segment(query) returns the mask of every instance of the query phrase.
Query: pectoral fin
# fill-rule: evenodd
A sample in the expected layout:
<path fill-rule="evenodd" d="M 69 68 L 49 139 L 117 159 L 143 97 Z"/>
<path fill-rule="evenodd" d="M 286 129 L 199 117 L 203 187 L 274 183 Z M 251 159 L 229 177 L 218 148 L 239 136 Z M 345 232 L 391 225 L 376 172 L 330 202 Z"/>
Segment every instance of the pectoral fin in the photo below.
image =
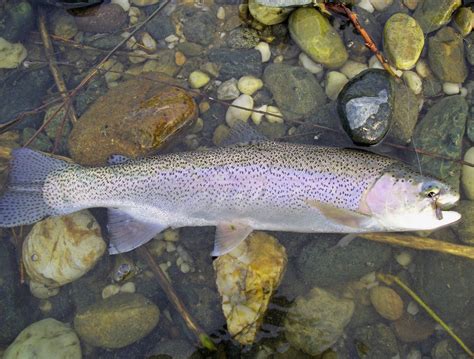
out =
<path fill-rule="evenodd" d="M 215 240 L 214 249 L 211 255 L 214 256 L 220 256 L 226 254 L 239 245 L 242 241 L 246 239 L 248 235 L 252 232 L 252 228 L 246 225 L 241 223 L 236 222 L 234 223 L 223 223 L 219 224 L 216 228 L 216 236 Z"/>
<path fill-rule="evenodd" d="M 146 243 L 154 237 L 158 233 L 167 228 L 167 226 L 155 223 L 141 222 L 123 211 L 115 209 L 108 209 L 108 222 L 107 227 L 110 238 L 109 249 L 109 254 L 116 254 L 128 252 Z"/>
<path fill-rule="evenodd" d="M 356 228 L 369 228 L 372 223 L 373 219 L 369 216 L 365 214 L 347 209 L 343 209 L 332 205 L 315 200 L 307 200 L 306 203 L 312 207 L 317 209 L 329 220 L 349 227 Z"/>

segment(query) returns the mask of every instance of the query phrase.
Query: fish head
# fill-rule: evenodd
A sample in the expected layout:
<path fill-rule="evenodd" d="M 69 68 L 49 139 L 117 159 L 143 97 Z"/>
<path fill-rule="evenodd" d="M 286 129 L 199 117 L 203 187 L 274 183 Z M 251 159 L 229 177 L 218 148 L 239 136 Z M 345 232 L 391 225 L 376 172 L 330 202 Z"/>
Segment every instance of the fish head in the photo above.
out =
<path fill-rule="evenodd" d="M 459 194 L 448 185 L 436 179 L 421 175 L 401 164 L 390 166 L 372 185 L 365 193 L 360 206 L 360 211 L 375 217 L 387 230 L 396 231 L 427 230 L 432 230 L 452 224 L 460 220 L 461 216 L 458 212 L 445 210 L 455 205 L 459 200 Z"/>

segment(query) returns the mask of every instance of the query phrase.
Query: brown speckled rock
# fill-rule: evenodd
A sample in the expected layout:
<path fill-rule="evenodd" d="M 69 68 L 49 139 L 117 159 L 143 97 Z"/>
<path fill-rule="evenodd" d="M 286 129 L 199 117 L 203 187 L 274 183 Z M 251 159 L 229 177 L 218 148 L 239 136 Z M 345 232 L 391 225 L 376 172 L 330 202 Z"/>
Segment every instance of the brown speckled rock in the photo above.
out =
<path fill-rule="evenodd" d="M 74 319 L 74 327 L 80 338 L 87 343 L 95 347 L 110 348 L 121 348 L 131 344 L 139 340 L 151 332 L 158 322 L 160 312 L 157 306 L 142 295 L 133 293 L 121 293 L 98 302 L 83 310 L 78 312 Z"/>
<path fill-rule="evenodd" d="M 116 4 L 105 4 L 98 6 L 90 7 L 83 9 L 74 10 L 73 13 L 75 17 L 76 24 L 79 30 L 83 31 L 99 33 L 104 33 L 113 32 L 119 29 L 123 25 L 124 25 L 128 18 L 127 13 L 122 8 L 122 7 Z"/>
<path fill-rule="evenodd" d="M 185 91 L 153 80 L 163 80 L 170 83 L 171 79 L 156 73 L 148 73 L 143 77 L 130 80 L 110 90 L 96 101 L 80 118 L 71 133 L 68 145 L 71 156 L 77 163 L 88 165 L 104 165 L 108 157 L 115 154 L 119 154 L 134 158 L 148 155 L 157 149 L 174 134 L 187 125 L 193 122 L 197 116 L 197 106 L 193 98 Z"/>

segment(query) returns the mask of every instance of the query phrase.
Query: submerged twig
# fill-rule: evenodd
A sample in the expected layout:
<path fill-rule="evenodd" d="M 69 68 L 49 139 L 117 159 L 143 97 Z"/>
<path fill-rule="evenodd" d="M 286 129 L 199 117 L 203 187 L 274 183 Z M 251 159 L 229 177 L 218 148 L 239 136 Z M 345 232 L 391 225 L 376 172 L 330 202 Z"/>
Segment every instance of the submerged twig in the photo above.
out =
<path fill-rule="evenodd" d="M 360 34 L 364 40 L 365 44 L 369 49 L 376 57 L 387 72 L 398 80 L 399 77 L 393 70 L 387 60 L 378 48 L 368 33 L 360 23 L 356 14 L 343 4 L 339 3 L 325 3 L 325 7 L 328 9 L 341 14 L 345 14 Z"/>
<path fill-rule="evenodd" d="M 388 274 L 378 273 L 377 276 L 378 279 L 388 285 L 395 283 L 399 286 L 423 308 L 428 314 L 432 318 L 445 329 L 448 334 L 456 341 L 471 358 L 474 358 L 474 353 L 469 348 L 440 317 L 412 290 L 405 284 L 396 276 Z"/>
<path fill-rule="evenodd" d="M 171 285 L 165 274 L 156 262 L 151 254 L 145 246 L 140 246 L 137 250 L 139 254 L 143 257 L 155 275 L 161 287 L 167 296 L 168 300 L 173 304 L 175 308 L 181 316 L 189 330 L 197 337 L 201 345 L 207 349 L 212 350 L 216 350 L 216 347 L 211 339 L 193 318 Z"/>
<path fill-rule="evenodd" d="M 392 233 L 364 233 L 357 236 L 365 239 L 383 243 L 403 246 L 419 250 L 426 250 L 439 252 L 449 254 L 474 260 L 474 247 L 464 245 L 460 245 L 433 239 L 409 235 L 404 235 Z"/>
<path fill-rule="evenodd" d="M 67 100 L 68 92 L 65 82 L 59 68 L 55 57 L 54 50 L 49 33 L 47 29 L 46 17 L 46 13 L 45 9 L 40 5 L 38 9 L 39 15 L 38 26 L 40 35 L 42 40 L 45 52 L 45 55 L 48 61 L 51 74 L 52 74 L 56 85 L 63 99 Z M 64 116 L 69 115 L 72 123 L 74 123 L 78 120 L 74 109 L 71 103 L 69 103 L 69 107 Z"/>

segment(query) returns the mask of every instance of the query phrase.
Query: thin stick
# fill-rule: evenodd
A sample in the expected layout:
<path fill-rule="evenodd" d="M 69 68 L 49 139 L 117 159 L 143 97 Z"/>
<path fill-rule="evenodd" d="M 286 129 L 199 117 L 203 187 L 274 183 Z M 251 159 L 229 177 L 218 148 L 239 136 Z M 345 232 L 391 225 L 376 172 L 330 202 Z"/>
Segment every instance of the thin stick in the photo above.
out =
<path fill-rule="evenodd" d="M 405 235 L 390 233 L 364 233 L 357 236 L 369 240 L 383 243 L 403 246 L 419 250 L 426 250 L 439 252 L 449 254 L 474 260 L 474 247 L 470 246 L 460 245 L 433 239 L 409 235 Z"/>
<path fill-rule="evenodd" d="M 444 322 L 420 297 L 405 284 L 396 276 L 388 274 L 377 273 L 377 278 L 383 282 L 388 285 L 395 283 L 399 286 L 415 300 L 429 315 L 432 318 L 445 329 L 448 334 L 456 341 L 471 358 L 474 358 L 474 354 L 469 348 L 454 332 L 449 325 Z"/>
<path fill-rule="evenodd" d="M 188 311 L 183 303 L 171 285 L 165 274 L 156 262 L 152 255 L 145 246 L 140 246 L 137 250 L 140 255 L 145 259 L 147 263 L 154 273 L 161 287 L 167 296 L 168 300 L 172 303 L 182 318 L 189 329 L 198 339 L 202 346 L 210 350 L 216 350 L 216 348 L 210 337 L 205 332 L 194 319 Z"/>
<path fill-rule="evenodd" d="M 391 75 L 397 79 L 399 78 L 393 70 L 386 59 L 381 52 L 377 47 L 375 43 L 359 21 L 357 15 L 353 12 L 345 5 L 340 3 L 336 4 L 330 3 L 326 3 L 325 6 L 329 9 L 334 11 L 338 13 L 345 14 L 360 34 L 364 40 L 365 44 L 369 49 L 376 57 L 387 72 Z"/>
<path fill-rule="evenodd" d="M 56 86 L 64 100 L 67 100 L 68 92 L 65 82 L 59 68 L 55 57 L 54 50 L 47 28 L 46 21 L 46 12 L 42 5 L 38 7 L 39 17 L 38 26 L 40 35 L 44 46 L 45 54 L 49 64 L 50 72 L 52 73 Z M 71 122 L 73 123 L 77 122 L 77 117 L 74 109 L 71 103 L 70 106 L 69 111 L 66 111 L 65 115 L 69 114 Z"/>

